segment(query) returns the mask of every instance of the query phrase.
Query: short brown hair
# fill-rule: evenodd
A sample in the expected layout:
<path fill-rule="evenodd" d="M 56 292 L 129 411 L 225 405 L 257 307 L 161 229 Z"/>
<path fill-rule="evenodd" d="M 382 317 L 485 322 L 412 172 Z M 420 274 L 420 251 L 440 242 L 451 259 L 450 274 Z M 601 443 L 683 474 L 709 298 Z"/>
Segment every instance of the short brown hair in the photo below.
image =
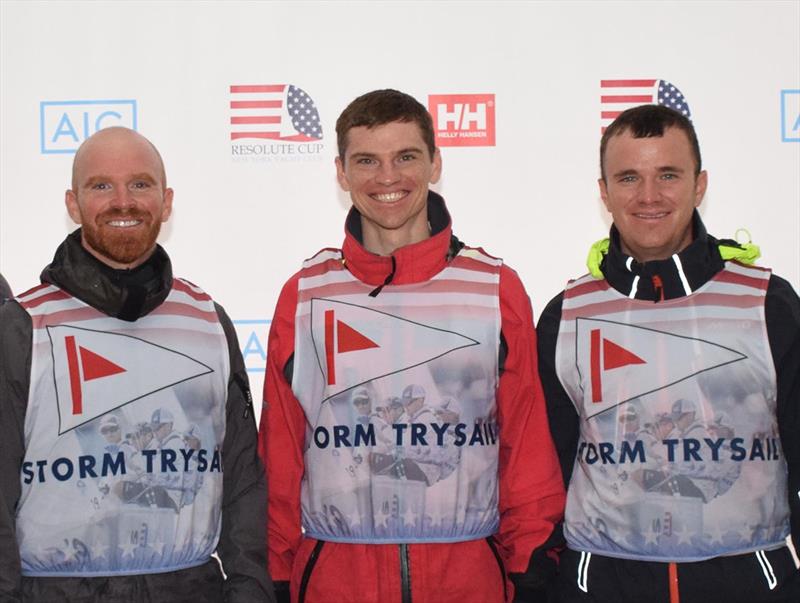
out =
<path fill-rule="evenodd" d="M 606 181 L 604 169 L 605 151 L 610 138 L 630 131 L 633 138 L 662 137 L 666 129 L 673 127 L 683 131 L 686 135 L 689 141 L 695 161 L 695 176 L 700 174 L 702 167 L 699 143 L 692 123 L 687 117 L 676 111 L 661 105 L 641 105 L 623 111 L 611 124 L 602 135 L 600 146 L 600 167 L 602 180 Z"/>
<path fill-rule="evenodd" d="M 418 125 L 420 132 L 432 159 L 436 150 L 433 124 L 431 116 L 425 107 L 410 95 L 391 89 L 374 90 L 358 97 L 349 104 L 337 119 L 336 126 L 338 150 L 340 159 L 344 161 L 346 148 L 348 143 L 347 136 L 351 128 L 362 127 L 372 128 L 393 122 L 412 122 Z"/>

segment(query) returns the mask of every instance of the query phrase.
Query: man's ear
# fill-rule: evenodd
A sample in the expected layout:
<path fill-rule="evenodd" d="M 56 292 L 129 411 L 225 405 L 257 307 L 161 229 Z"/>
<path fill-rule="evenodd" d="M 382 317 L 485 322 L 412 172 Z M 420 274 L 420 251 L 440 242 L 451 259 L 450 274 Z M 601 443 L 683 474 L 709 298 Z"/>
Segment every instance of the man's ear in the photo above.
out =
<path fill-rule="evenodd" d="M 337 179 L 339 183 L 341 188 L 346 192 L 350 192 L 350 187 L 349 182 L 345 173 L 343 160 L 338 156 L 335 159 L 335 163 L 337 175 Z"/>
<path fill-rule="evenodd" d="M 65 192 L 65 203 L 67 211 L 70 217 L 76 224 L 81 225 L 82 223 L 81 214 L 76 194 L 73 190 L 69 189 Z"/>

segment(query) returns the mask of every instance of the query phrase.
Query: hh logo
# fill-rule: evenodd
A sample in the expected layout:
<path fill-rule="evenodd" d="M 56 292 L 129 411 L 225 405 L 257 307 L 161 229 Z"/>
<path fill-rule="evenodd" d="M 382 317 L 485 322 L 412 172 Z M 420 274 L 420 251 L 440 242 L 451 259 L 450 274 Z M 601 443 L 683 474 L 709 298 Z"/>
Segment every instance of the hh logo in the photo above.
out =
<path fill-rule="evenodd" d="M 787 89 L 781 91 L 781 138 L 783 142 L 800 142 L 800 89 Z"/>
<path fill-rule="evenodd" d="M 429 110 L 433 119 L 437 146 L 495 146 L 495 99 L 493 94 L 460 94 L 456 95 L 429 95 Z"/>
<path fill-rule="evenodd" d="M 130 335 L 99 331 L 63 325 L 47 326 L 47 331 L 52 347 L 56 393 L 59 417 L 59 435 L 129 403 L 183 382 L 213 372 L 210 367 L 184 354 Z"/>
<path fill-rule="evenodd" d="M 709 341 L 613 321 L 578 317 L 577 322 L 577 364 L 583 391 L 589 393 L 585 398 L 584 410 L 587 417 L 591 417 L 628 401 L 669 387 L 696 375 L 747 358 L 742 353 Z"/>
<path fill-rule="evenodd" d="M 41 154 L 67 154 L 74 153 L 83 141 L 99 130 L 112 126 L 122 126 L 137 130 L 137 108 L 135 100 L 79 100 L 74 101 L 41 101 L 40 106 L 40 136 Z"/>
<path fill-rule="evenodd" d="M 235 327 L 246 369 L 248 373 L 264 373 L 267 354 L 267 338 L 270 326 L 271 320 L 265 319 L 240 319 L 232 321 Z"/>

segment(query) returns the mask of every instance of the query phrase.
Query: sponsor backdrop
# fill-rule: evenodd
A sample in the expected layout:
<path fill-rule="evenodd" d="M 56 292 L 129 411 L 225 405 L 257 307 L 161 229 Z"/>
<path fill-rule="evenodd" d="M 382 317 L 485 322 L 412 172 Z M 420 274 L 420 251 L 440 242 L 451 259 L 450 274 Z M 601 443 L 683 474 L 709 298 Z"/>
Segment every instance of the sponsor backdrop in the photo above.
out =
<path fill-rule="evenodd" d="M 501 257 L 518 270 L 528 289 L 537 315 L 568 277 L 582 275 L 589 244 L 605 236 L 609 223 L 597 191 L 597 149 L 602 128 L 623 108 L 643 103 L 663 103 L 692 116 L 711 181 L 701 212 L 713 234 L 730 237 L 743 227 L 762 248 L 763 261 L 800 288 L 800 37 L 800 2 L 170 2 L 20 2 L 0 1 L 0 269 L 17 293 L 30 287 L 72 225 L 62 203 L 74 151 L 86 137 L 102 127 L 122 124 L 144 133 L 162 150 L 176 209 L 161 238 L 173 258 L 176 273 L 198 283 L 225 306 L 236 323 L 257 399 L 261 388 L 269 321 L 283 281 L 321 247 L 339 245 L 349 200 L 337 187 L 334 166 L 336 117 L 353 97 L 375 88 L 394 87 L 409 92 L 431 109 L 444 161 L 443 179 L 435 188 L 447 199 L 459 238 Z"/>

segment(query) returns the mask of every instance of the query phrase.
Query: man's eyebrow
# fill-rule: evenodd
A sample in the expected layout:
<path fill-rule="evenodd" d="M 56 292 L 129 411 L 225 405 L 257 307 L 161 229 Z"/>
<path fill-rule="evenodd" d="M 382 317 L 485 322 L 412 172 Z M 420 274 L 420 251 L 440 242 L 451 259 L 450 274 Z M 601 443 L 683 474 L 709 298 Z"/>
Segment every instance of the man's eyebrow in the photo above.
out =
<path fill-rule="evenodd" d="M 614 178 L 618 178 L 633 175 L 638 175 L 638 171 L 634 169 L 630 168 L 631 169 L 627 169 L 616 172 L 611 176 Z"/>
<path fill-rule="evenodd" d="M 110 180 L 110 177 L 105 175 L 99 174 L 101 175 L 95 175 L 90 177 L 83 183 L 82 187 L 88 187 L 93 185 L 99 182 L 102 182 Z"/>
<path fill-rule="evenodd" d="M 143 180 L 147 181 L 151 183 L 155 183 L 156 179 L 149 173 L 138 173 L 131 176 L 130 180 Z"/>
<path fill-rule="evenodd" d="M 682 173 L 686 171 L 682 168 L 675 166 L 663 166 L 658 168 L 658 171 L 663 173 L 666 172 L 671 172 Z"/>
<path fill-rule="evenodd" d="M 351 154 L 350 153 L 349 158 L 373 158 L 377 156 L 373 153 L 365 152 L 355 152 Z"/>
<path fill-rule="evenodd" d="M 410 153 L 419 153 L 421 154 L 423 152 L 421 148 L 415 147 L 409 147 L 399 150 L 396 154 L 398 155 Z"/>
<path fill-rule="evenodd" d="M 418 147 L 407 147 L 394 152 L 393 154 L 396 156 L 411 153 L 415 153 L 422 154 L 423 150 Z M 358 151 L 353 153 L 348 157 L 353 158 L 374 158 L 378 155 L 375 153 L 364 151 Z"/>

